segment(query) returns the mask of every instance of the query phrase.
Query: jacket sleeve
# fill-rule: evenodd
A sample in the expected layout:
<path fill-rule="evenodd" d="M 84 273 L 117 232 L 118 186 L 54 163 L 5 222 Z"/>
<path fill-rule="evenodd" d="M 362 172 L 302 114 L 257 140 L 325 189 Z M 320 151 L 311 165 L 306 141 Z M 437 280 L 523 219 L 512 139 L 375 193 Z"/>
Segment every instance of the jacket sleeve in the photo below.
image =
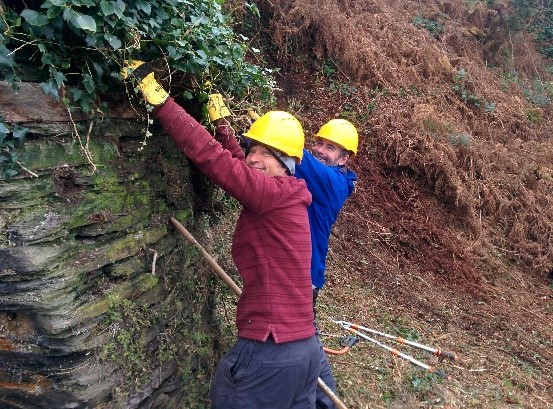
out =
<path fill-rule="evenodd" d="M 342 189 L 344 182 L 343 177 L 340 176 L 339 171 L 336 167 L 331 167 L 324 164 L 317 159 L 308 151 L 305 148 L 303 158 L 300 164 L 296 166 L 296 176 L 305 180 L 307 186 L 313 197 L 313 201 L 318 201 L 328 203 L 332 203 L 337 201 L 341 202 L 346 199 L 338 196 L 343 196 Z"/>
<path fill-rule="evenodd" d="M 285 205 L 291 198 L 311 204 L 311 197 L 304 184 L 293 177 L 269 177 L 261 172 L 248 167 L 243 159 L 236 158 L 229 150 L 223 149 L 221 144 L 202 126 L 170 97 L 164 104 L 154 110 L 154 114 L 161 124 L 163 128 L 175 142 L 180 151 L 196 164 L 201 171 L 244 206 L 257 213 L 268 211 L 278 206 Z"/>
<path fill-rule="evenodd" d="M 230 124 L 221 124 L 216 128 L 215 135 L 215 139 L 221 144 L 223 148 L 231 152 L 232 156 L 240 160 L 245 160 L 245 155 L 236 138 L 234 130 Z"/>

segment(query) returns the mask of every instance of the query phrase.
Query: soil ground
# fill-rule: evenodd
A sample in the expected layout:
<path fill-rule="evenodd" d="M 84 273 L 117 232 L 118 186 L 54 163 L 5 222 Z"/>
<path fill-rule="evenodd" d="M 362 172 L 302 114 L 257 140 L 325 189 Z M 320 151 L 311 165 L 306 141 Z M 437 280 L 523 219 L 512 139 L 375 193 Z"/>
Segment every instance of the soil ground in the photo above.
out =
<path fill-rule="evenodd" d="M 350 408 L 553 408 L 553 289 L 550 282 L 553 265 L 553 148 L 551 142 L 553 123 L 551 103 L 529 98 L 529 83 L 539 77 L 544 84 L 551 84 L 550 61 L 543 59 L 527 31 L 508 31 L 508 16 L 513 12 L 511 3 L 411 1 L 314 1 L 308 3 L 276 1 L 261 7 L 272 44 L 271 62 L 278 67 L 278 107 L 300 117 L 309 138 L 332 117 L 346 117 L 356 124 L 362 137 L 358 155 L 348 164 L 359 176 L 355 193 L 349 199 L 332 231 L 327 270 L 327 283 L 319 299 L 318 311 L 325 346 L 340 350 L 340 338 L 349 334 L 330 320 L 344 320 L 459 354 L 458 361 L 445 360 L 387 338 L 372 337 L 450 375 L 448 381 L 393 355 L 375 343 L 362 339 L 347 354 L 329 357 L 343 401 Z M 434 22 L 444 30 L 432 36 L 428 22 Z M 414 23 L 426 22 L 426 29 Z"/>
<path fill-rule="evenodd" d="M 432 355 L 408 346 L 401 346 L 393 340 L 368 334 L 372 338 L 439 369 L 451 376 L 451 380 L 444 380 L 391 354 L 386 349 L 362 339 L 345 355 L 329 357 L 338 382 L 340 395 L 349 408 L 508 408 L 553 408 L 553 385 L 551 375 L 553 367 L 553 291 L 544 270 L 528 268 L 507 259 L 498 247 L 495 252 L 487 249 L 473 250 L 489 239 L 466 235 L 460 215 L 440 201 L 424 181 L 401 170 L 388 167 L 380 158 L 376 147 L 372 157 L 359 156 L 350 165 L 359 177 L 355 192 L 347 203 L 334 227 L 330 242 L 326 286 L 319 299 L 319 311 L 324 343 L 329 348 L 340 349 L 340 339 L 349 333 L 333 323 L 332 319 L 348 321 L 396 336 L 404 337 L 432 347 L 456 352 L 459 361 L 441 360 Z M 310 74 L 287 73 L 281 80 L 304 85 L 302 95 L 308 95 L 309 103 L 315 101 L 320 112 L 339 112 L 342 101 L 320 84 L 314 83 Z"/>

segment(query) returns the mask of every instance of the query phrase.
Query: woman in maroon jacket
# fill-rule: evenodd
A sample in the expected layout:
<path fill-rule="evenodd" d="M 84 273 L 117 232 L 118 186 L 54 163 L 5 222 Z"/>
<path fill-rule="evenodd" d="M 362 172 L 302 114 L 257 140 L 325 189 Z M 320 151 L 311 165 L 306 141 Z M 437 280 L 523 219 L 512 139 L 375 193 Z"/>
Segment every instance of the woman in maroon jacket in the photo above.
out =
<path fill-rule="evenodd" d="M 312 200 L 304 181 L 293 177 L 295 166 L 302 159 L 304 140 L 302 127 L 295 117 L 283 111 L 272 111 L 259 118 L 245 135 L 252 141 L 244 155 L 234 135 L 233 130 L 220 112 L 211 109 L 211 118 L 217 126 L 216 139 L 170 97 L 157 82 L 145 64 L 135 63 L 135 74 L 140 74 L 139 87 L 149 103 L 155 106 L 154 115 L 179 148 L 201 171 L 242 204 L 243 208 L 236 225 L 232 243 L 232 256 L 243 282 L 243 290 L 238 302 L 236 318 L 239 339 L 218 365 L 210 391 L 211 408 L 220 409 L 271 409 L 315 409 L 315 394 L 320 365 L 318 344 L 314 335 L 311 280 L 310 275 L 311 243 L 307 209 Z M 229 111 L 222 105 L 225 114 Z"/>

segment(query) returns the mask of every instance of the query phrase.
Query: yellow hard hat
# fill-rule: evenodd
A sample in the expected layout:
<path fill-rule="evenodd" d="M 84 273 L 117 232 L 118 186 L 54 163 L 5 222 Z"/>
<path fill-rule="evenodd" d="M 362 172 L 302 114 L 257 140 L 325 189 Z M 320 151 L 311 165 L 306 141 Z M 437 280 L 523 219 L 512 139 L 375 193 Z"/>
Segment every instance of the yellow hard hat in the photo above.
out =
<path fill-rule="evenodd" d="M 280 151 L 287 155 L 295 158 L 298 164 L 303 157 L 304 137 L 304 131 L 299 121 L 292 115 L 286 112 L 280 111 L 270 111 L 261 116 L 253 123 L 248 131 L 243 136 Z"/>
<path fill-rule="evenodd" d="M 355 154 L 357 153 L 358 145 L 358 132 L 354 125 L 350 122 L 344 119 L 332 119 L 321 127 L 316 136 L 333 142 L 339 145 L 345 149 L 351 151 Z"/>

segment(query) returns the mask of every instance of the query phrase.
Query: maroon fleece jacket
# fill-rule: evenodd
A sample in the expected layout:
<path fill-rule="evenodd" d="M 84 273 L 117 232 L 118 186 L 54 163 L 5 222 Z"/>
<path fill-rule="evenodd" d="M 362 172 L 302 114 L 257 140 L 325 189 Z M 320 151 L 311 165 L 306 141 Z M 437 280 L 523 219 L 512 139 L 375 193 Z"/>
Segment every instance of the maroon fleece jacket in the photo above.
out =
<path fill-rule="evenodd" d="M 311 243 L 307 209 L 311 202 L 311 196 L 304 181 L 291 176 L 270 177 L 257 170 L 248 167 L 230 127 L 219 127 L 217 134 L 226 149 L 212 137 L 210 133 L 170 98 L 153 112 L 166 132 L 173 138 L 181 152 L 196 164 L 201 171 L 242 204 L 243 208 L 239 216 L 233 236 L 232 249 L 233 260 L 242 278 L 243 288 L 237 307 L 236 323 L 239 337 L 265 342 L 271 333 L 276 343 L 288 342 L 307 338 L 314 335 L 311 279 L 310 275 Z"/>

